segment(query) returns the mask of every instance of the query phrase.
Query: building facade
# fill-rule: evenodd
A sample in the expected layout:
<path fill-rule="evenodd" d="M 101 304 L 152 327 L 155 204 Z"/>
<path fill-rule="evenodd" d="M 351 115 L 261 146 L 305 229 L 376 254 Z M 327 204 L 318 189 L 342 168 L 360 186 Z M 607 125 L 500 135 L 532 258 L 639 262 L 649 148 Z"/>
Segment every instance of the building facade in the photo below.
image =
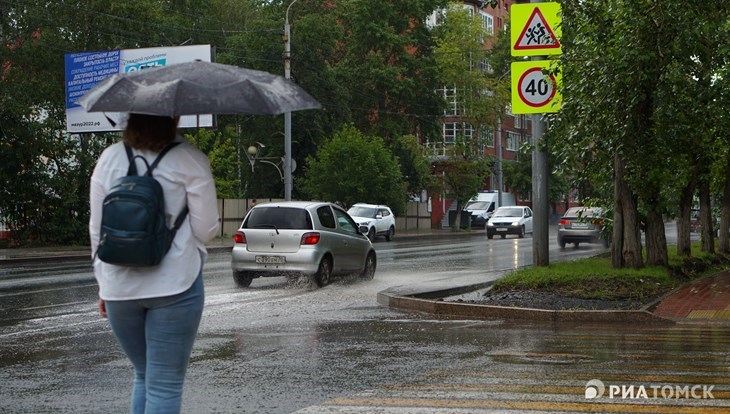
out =
<path fill-rule="evenodd" d="M 442 119 L 442 133 L 440 137 L 426 139 L 423 144 L 434 161 L 448 156 L 450 146 L 460 137 L 477 144 L 484 155 L 493 157 L 496 161 L 495 171 L 483 185 L 482 191 L 499 191 L 508 192 L 513 192 L 506 181 L 502 178 L 503 165 L 518 160 L 520 146 L 526 142 L 530 142 L 531 120 L 529 116 L 512 114 L 509 104 L 504 110 L 506 115 L 500 120 L 493 120 L 490 126 L 482 125 L 480 129 L 465 120 L 459 102 L 459 95 L 456 89 L 445 86 L 439 91 L 447 102 L 447 107 Z M 498 36 L 502 33 L 508 33 L 509 14 L 513 0 L 498 0 L 496 7 L 492 7 L 488 1 L 463 1 L 463 6 L 473 16 L 479 16 L 486 33 L 492 36 Z M 434 227 L 451 225 L 443 218 L 448 217 L 448 211 L 455 208 L 453 200 L 446 200 L 439 194 L 432 194 L 430 200 Z M 531 205 L 530 193 L 522 194 L 516 193 L 515 198 L 518 204 Z M 430 23 L 437 26 L 440 22 L 441 16 L 437 13 L 433 15 Z M 476 70 L 491 71 L 488 65 L 476 64 Z M 486 51 L 492 47 L 492 42 L 487 39 L 484 44 Z M 511 76 L 508 72 L 501 75 L 506 77 Z M 434 172 L 438 175 L 438 169 Z"/>

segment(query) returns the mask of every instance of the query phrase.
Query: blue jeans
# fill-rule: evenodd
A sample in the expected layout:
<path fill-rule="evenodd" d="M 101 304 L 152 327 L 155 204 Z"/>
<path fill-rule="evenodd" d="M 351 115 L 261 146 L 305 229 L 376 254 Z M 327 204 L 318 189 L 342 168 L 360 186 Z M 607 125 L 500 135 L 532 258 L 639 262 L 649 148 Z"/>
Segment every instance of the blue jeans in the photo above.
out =
<path fill-rule="evenodd" d="M 135 370 L 131 413 L 137 414 L 180 413 L 184 378 L 201 317 L 204 303 L 204 290 L 202 273 L 187 291 L 177 295 L 149 299 L 106 302 L 107 315 L 113 332 L 124 351 L 132 362 Z"/>

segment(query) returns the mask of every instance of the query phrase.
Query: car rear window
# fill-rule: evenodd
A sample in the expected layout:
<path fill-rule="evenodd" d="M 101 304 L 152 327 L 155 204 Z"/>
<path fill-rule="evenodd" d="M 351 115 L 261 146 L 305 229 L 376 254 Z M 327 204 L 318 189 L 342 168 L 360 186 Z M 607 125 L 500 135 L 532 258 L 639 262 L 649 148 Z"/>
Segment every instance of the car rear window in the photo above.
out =
<path fill-rule="evenodd" d="M 377 208 L 367 207 L 353 206 L 348 212 L 351 216 L 360 217 L 371 218 L 375 218 L 378 212 Z"/>
<path fill-rule="evenodd" d="M 564 215 L 564 217 L 574 218 L 583 217 L 595 217 L 600 215 L 600 211 L 595 209 L 587 208 L 570 208 Z"/>
<path fill-rule="evenodd" d="M 308 230 L 314 229 L 308 212 L 304 209 L 288 207 L 260 207 L 252 210 L 244 222 L 241 228 L 270 228 L 285 229 Z"/>

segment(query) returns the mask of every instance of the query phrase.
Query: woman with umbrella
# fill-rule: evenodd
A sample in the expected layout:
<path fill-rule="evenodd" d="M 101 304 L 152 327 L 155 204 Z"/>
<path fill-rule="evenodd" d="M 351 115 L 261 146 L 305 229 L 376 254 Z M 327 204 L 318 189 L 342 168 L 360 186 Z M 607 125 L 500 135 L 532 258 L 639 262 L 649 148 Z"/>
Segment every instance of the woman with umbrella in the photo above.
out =
<path fill-rule="evenodd" d="M 100 308 L 103 315 L 108 316 L 112 329 L 135 367 L 135 376 L 132 404 L 132 413 L 177 413 L 180 409 L 183 380 L 203 307 L 202 266 L 206 258 L 204 243 L 214 237 L 218 230 L 218 219 L 215 188 L 209 162 L 202 152 L 184 142 L 168 152 L 154 171 L 163 188 L 168 214 L 181 211 L 187 201 L 189 213 L 176 235 L 172 247 L 160 265 L 149 268 L 133 268 L 111 265 L 95 260 L 95 271 L 100 287 Z M 269 73 L 209 62 L 194 61 L 109 77 L 87 92 L 78 102 L 89 112 L 131 112 L 123 139 L 150 163 L 169 142 L 183 140 L 175 135 L 178 117 L 182 115 L 207 114 L 236 114 L 277 115 L 288 112 L 322 107 L 308 93 L 289 80 Z M 98 247 L 101 204 L 114 180 L 126 173 L 128 164 L 122 142 L 105 149 L 92 175 L 90 232 L 93 251 Z"/>
<path fill-rule="evenodd" d="M 203 310 L 204 296 L 202 269 L 207 256 L 205 244 L 217 234 L 219 228 L 216 191 L 208 159 L 201 151 L 184 141 L 176 133 L 178 118 L 130 114 L 122 141 L 110 146 L 100 156 L 91 179 L 91 197 L 90 234 L 92 251 L 97 251 L 100 235 L 102 203 L 117 179 L 127 174 L 129 163 L 124 144 L 128 144 L 135 155 L 143 157 L 150 165 L 164 147 L 173 142 L 180 142 L 168 152 L 154 170 L 154 177 L 162 186 L 167 213 L 183 211 L 186 205 L 189 211 L 175 235 L 171 246 L 159 265 L 143 267 L 119 266 L 94 260 L 94 272 L 99 285 L 99 305 L 102 316 L 108 317 L 113 332 L 134 367 L 134 383 L 132 395 L 132 413 L 176 413 L 180 411 L 185 373 Z M 143 163 L 134 158 L 138 168 L 144 168 Z"/>

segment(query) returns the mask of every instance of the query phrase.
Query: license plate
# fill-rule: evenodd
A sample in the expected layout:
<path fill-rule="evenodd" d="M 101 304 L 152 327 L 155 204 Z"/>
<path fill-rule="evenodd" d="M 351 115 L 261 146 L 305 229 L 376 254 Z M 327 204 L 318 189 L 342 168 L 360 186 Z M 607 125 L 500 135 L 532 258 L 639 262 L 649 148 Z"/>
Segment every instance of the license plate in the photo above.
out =
<path fill-rule="evenodd" d="M 286 260 L 284 256 L 256 256 L 255 259 L 256 263 L 263 264 L 282 264 L 286 263 Z"/>
<path fill-rule="evenodd" d="M 497 228 L 496 231 L 505 232 L 508 230 L 507 228 L 503 227 L 499 228 Z"/>
<path fill-rule="evenodd" d="M 589 224 L 587 223 L 581 223 L 577 222 L 579 223 L 572 223 L 571 226 L 572 228 L 577 229 L 585 229 L 589 228 Z"/>

